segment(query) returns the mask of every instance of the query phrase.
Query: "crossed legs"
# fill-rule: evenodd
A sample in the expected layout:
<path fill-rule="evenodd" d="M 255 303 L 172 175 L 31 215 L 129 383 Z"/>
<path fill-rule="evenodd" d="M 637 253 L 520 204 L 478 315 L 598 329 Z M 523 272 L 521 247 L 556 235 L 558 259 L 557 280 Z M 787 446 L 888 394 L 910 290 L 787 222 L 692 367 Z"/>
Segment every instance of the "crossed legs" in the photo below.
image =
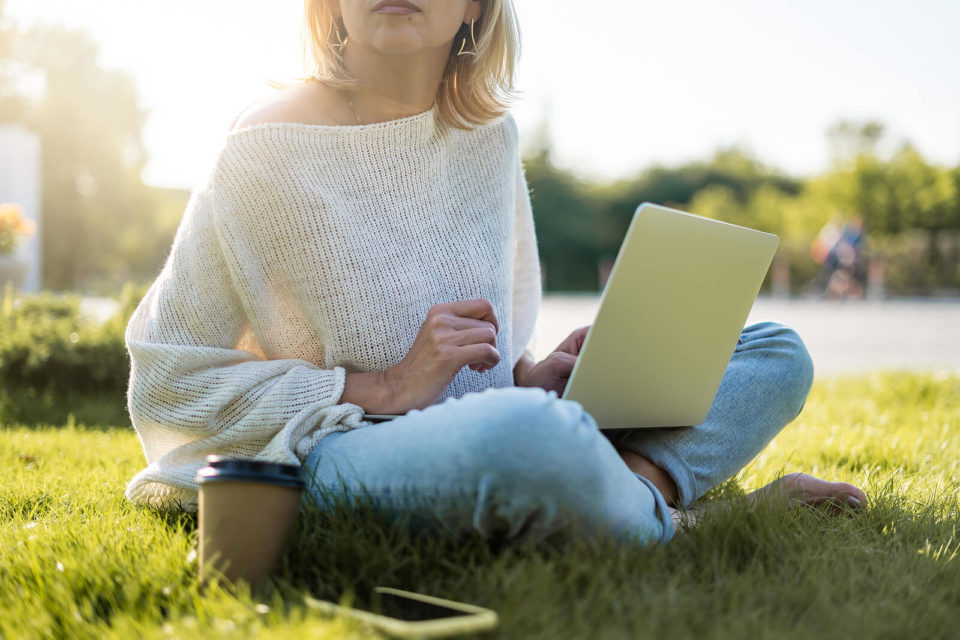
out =
<path fill-rule="evenodd" d="M 561 400 L 553 393 L 534 388 L 491 389 L 413 411 L 393 421 L 326 436 L 304 462 L 312 478 L 310 494 L 322 508 L 334 499 L 368 500 L 382 513 L 408 518 L 414 526 L 441 527 L 454 532 L 474 531 L 489 537 L 526 535 L 538 538 L 558 530 L 582 531 L 645 543 L 668 540 L 674 532 L 673 519 L 714 486 L 735 474 L 799 413 L 811 385 L 813 366 L 797 334 L 782 325 L 767 323 L 745 328 L 705 423 L 689 428 L 618 432 L 608 440 L 598 429 L 595 421 L 578 403 Z M 780 482 L 787 490 L 817 498 L 824 491 L 803 481 Z"/>
<path fill-rule="evenodd" d="M 813 364 L 801 340 L 792 329 L 776 323 L 767 322 L 753 325 L 744 329 L 707 418 L 700 426 L 682 429 L 636 430 L 612 436 L 623 460 L 631 470 L 651 481 L 663 495 L 668 505 L 685 510 L 707 491 L 735 474 L 762 450 L 782 428 L 796 417 L 804 405 L 813 377 Z M 815 502 L 838 498 L 856 504 L 864 497 L 860 490 L 845 483 L 832 483 L 801 474 L 790 474 L 753 494 L 754 499 L 764 494 L 780 493 L 784 498 Z"/>

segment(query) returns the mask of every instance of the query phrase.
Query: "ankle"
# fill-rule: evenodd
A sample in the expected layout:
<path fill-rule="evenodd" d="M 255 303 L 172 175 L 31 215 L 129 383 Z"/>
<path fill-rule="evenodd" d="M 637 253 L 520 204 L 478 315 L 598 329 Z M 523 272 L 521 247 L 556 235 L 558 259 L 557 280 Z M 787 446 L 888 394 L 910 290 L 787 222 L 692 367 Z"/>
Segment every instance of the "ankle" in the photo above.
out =
<path fill-rule="evenodd" d="M 672 507 L 676 506 L 679 500 L 679 494 L 676 484 L 670 476 L 661 468 L 642 456 L 631 451 L 619 450 L 618 452 L 629 469 L 650 481 L 661 493 L 668 506 Z"/>

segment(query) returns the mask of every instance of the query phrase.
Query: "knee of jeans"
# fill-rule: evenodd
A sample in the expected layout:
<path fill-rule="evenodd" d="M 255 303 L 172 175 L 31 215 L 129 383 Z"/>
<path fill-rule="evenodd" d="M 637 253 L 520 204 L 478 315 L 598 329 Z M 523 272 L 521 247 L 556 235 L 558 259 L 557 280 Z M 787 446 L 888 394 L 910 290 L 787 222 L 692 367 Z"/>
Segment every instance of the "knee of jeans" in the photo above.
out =
<path fill-rule="evenodd" d="M 795 330 L 784 325 L 778 325 L 770 338 L 775 341 L 775 348 L 780 357 L 780 378 L 783 391 L 791 411 L 791 417 L 798 415 L 804 405 L 812 385 L 814 374 L 814 366 L 811 357 L 802 340 Z"/>
<path fill-rule="evenodd" d="M 497 400 L 484 408 L 485 417 L 482 435 L 499 444 L 501 448 L 514 448 L 520 450 L 529 450 L 547 443 L 554 443 L 575 435 L 583 426 L 596 428 L 590 416 L 584 412 L 579 404 L 559 399 L 554 392 L 547 392 L 539 388 L 511 388 L 502 390 Z"/>
<path fill-rule="evenodd" d="M 556 473 L 570 474 L 582 452 L 584 440 L 592 437 L 603 438 L 593 420 L 579 404 L 558 399 L 556 395 L 539 389 L 517 388 L 501 394 L 497 400 L 485 408 L 485 419 L 479 422 L 470 439 L 470 444 L 478 456 L 474 459 L 488 471 L 495 471 L 502 476 L 515 476 L 529 480 L 540 479 L 534 484 L 550 483 L 550 478 L 539 478 L 545 474 L 552 477 Z"/>

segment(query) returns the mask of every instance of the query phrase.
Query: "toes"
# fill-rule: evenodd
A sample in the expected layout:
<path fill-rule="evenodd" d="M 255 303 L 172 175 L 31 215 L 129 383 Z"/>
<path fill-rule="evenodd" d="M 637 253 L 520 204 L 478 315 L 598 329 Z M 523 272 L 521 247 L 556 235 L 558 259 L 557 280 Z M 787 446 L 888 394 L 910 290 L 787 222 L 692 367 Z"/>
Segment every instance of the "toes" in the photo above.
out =
<path fill-rule="evenodd" d="M 841 492 L 838 495 L 838 499 L 842 500 L 841 504 L 845 504 L 854 510 L 858 510 L 862 509 L 866 501 L 866 496 L 863 491 L 856 487 L 847 483 L 838 483 L 843 487 Z"/>
<path fill-rule="evenodd" d="M 829 499 L 830 498 L 839 503 L 848 503 L 852 505 L 862 504 L 866 497 L 864 493 L 857 487 L 848 483 L 836 481 L 829 483 L 831 486 Z"/>
<path fill-rule="evenodd" d="M 866 499 L 865 493 L 857 487 L 851 484 L 843 482 L 836 482 L 835 485 L 839 485 L 838 496 L 845 500 L 852 499 L 860 503 L 864 502 Z"/>
<path fill-rule="evenodd" d="M 789 504 L 803 503 L 813 505 L 828 503 L 838 506 L 845 505 L 854 509 L 860 509 L 866 500 L 866 495 L 857 487 L 849 483 L 837 481 L 832 482 L 802 473 L 790 473 L 748 496 L 751 500 L 755 500 L 765 495 L 785 500 Z"/>
<path fill-rule="evenodd" d="M 799 499 L 808 504 L 821 504 L 828 503 L 840 507 L 846 506 L 855 510 L 861 510 L 867 497 L 860 489 L 848 483 L 838 481 L 832 482 L 811 478 L 816 482 L 807 487 L 808 493 Z"/>
<path fill-rule="evenodd" d="M 786 497 L 810 504 L 818 504 L 827 501 L 854 506 L 861 504 L 866 500 L 865 494 L 857 487 L 849 483 L 838 481 L 829 481 L 805 474 L 798 473 L 784 476 L 784 486 Z"/>

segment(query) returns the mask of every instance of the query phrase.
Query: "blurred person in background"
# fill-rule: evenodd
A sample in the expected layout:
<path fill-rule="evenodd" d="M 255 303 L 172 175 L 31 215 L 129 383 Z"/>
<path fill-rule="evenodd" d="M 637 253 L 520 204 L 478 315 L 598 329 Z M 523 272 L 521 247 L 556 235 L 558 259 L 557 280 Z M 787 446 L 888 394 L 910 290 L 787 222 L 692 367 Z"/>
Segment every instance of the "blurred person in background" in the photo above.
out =
<path fill-rule="evenodd" d="M 824 297 L 828 299 L 863 299 L 866 280 L 866 272 L 864 256 L 865 242 L 865 232 L 862 217 L 858 215 L 848 220 L 841 226 L 833 220 L 824 225 L 811 247 L 811 255 L 816 262 L 822 265 L 820 273 L 816 279 Z"/>

